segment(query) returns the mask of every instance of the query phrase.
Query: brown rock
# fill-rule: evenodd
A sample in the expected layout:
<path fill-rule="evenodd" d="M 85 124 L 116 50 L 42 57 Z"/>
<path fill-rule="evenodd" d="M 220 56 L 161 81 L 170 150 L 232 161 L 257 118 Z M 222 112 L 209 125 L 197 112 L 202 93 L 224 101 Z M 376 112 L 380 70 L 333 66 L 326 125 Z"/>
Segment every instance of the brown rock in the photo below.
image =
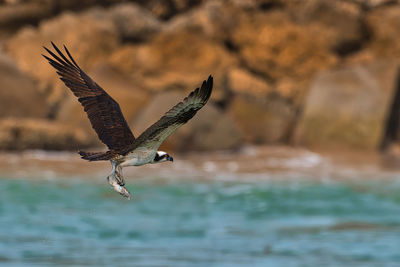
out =
<path fill-rule="evenodd" d="M 305 2 L 301 1 L 294 7 L 288 9 L 292 16 L 294 16 L 298 22 L 308 25 L 316 24 L 321 27 L 321 32 L 326 31 L 332 32 L 329 44 L 331 48 L 335 50 L 340 54 L 345 54 L 361 47 L 364 37 L 364 31 L 362 21 L 362 13 L 361 8 L 358 4 L 348 1 L 315 0 L 310 0 Z"/>
<path fill-rule="evenodd" d="M 375 56 L 371 50 L 372 49 L 364 49 L 347 57 L 346 58 L 343 62 L 344 64 L 342 65 L 351 66 L 362 65 L 372 63 L 376 60 Z"/>
<path fill-rule="evenodd" d="M 300 78 L 310 77 L 316 72 L 321 69 L 326 69 L 336 64 L 337 60 L 336 56 L 330 51 L 331 32 L 325 30 L 317 25 L 311 25 L 303 26 L 290 21 L 290 17 L 285 13 L 281 11 L 272 11 L 267 13 L 257 13 L 252 16 L 247 16 L 243 18 L 233 36 L 233 41 L 236 46 L 239 47 L 240 55 L 250 69 L 260 73 L 273 80 L 278 80 L 285 77 Z"/>
<path fill-rule="evenodd" d="M 242 144 L 243 139 L 239 130 L 230 118 L 219 110 L 214 105 L 209 104 L 202 109 L 196 117 L 186 125 L 186 128 L 173 140 L 178 141 L 176 148 L 180 151 L 187 151 L 188 149 L 195 150 L 209 151 L 233 149 L 239 148 Z"/>
<path fill-rule="evenodd" d="M 113 65 L 124 73 L 135 76 L 136 79 L 141 80 L 146 88 L 155 91 L 159 91 L 169 89 L 184 89 L 188 91 L 194 90 L 193 85 L 201 83 L 204 80 L 211 74 L 215 77 L 215 84 L 214 99 L 223 99 L 225 96 L 225 86 L 223 78 L 227 70 L 236 64 L 236 59 L 229 54 L 222 46 L 207 38 L 197 34 L 185 32 L 177 32 L 173 33 L 162 33 L 144 45 L 132 46 L 128 46 L 113 54 L 110 60 Z"/>
<path fill-rule="evenodd" d="M 372 150 L 378 149 L 382 143 L 386 130 L 386 124 L 392 107 L 393 99 L 397 89 L 398 69 L 397 64 L 385 62 L 376 62 L 372 64 L 321 73 L 315 78 L 311 90 L 304 108 L 304 112 L 296 130 L 295 142 L 299 144 L 311 147 L 330 148 L 342 148 Z"/>
<path fill-rule="evenodd" d="M 382 165 L 386 167 L 392 167 L 399 168 L 400 166 L 400 147 L 398 143 L 393 143 L 395 144 L 391 144 L 382 155 Z"/>
<path fill-rule="evenodd" d="M 180 101 L 181 101 L 187 96 L 185 93 L 176 91 L 172 91 L 168 92 L 162 92 L 154 96 L 149 102 L 146 107 L 141 110 L 136 118 L 135 117 L 134 123 L 132 123 L 134 131 L 136 134 L 135 136 L 140 134 L 159 119 L 161 118 L 161 116 Z"/>
<path fill-rule="evenodd" d="M 295 117 L 295 111 L 290 104 L 281 98 L 277 97 L 262 98 L 258 98 L 250 96 L 241 95 L 239 96 L 235 96 L 230 106 L 230 114 L 234 121 L 238 126 L 247 142 L 254 143 L 273 143 L 286 142 L 288 137 L 291 132 L 291 126 Z"/>
<path fill-rule="evenodd" d="M 303 79 L 302 78 L 296 79 L 292 79 L 291 77 L 287 77 L 281 79 L 277 81 L 274 88 L 274 92 L 281 97 L 290 101 L 293 102 L 293 105 L 298 106 L 302 106 L 309 87 L 309 78 L 307 77 Z"/>
<path fill-rule="evenodd" d="M 124 0 L 59 0 L 55 1 L 49 0 L 41 0 L 49 2 L 54 5 L 57 12 L 60 12 L 64 10 L 70 10 L 81 11 L 85 9 L 85 8 L 89 8 L 93 6 L 108 6 L 122 2 L 126 1 Z M 32 1 L 36 1 L 34 0 L 29 0 Z"/>
<path fill-rule="evenodd" d="M 204 108 L 199 111 L 193 119 L 179 129 L 170 137 L 165 141 L 161 148 L 165 150 L 171 150 L 185 152 L 192 150 L 213 150 L 234 149 L 240 147 L 242 138 L 240 134 L 235 126 L 229 118 L 210 103 L 208 103 Z M 180 92 L 164 92 L 157 95 L 142 112 L 133 125 L 136 133 L 140 133 L 157 121 L 161 116 L 185 97 L 186 95 Z"/>
<path fill-rule="evenodd" d="M 197 5 L 201 3 L 201 0 L 173 0 L 166 2 L 167 1 L 157 0 L 140 0 L 139 2 L 152 12 L 154 15 L 164 20 L 170 19 L 172 17 L 178 14 L 189 10 Z"/>
<path fill-rule="evenodd" d="M 83 131 L 65 124 L 53 122 L 41 119 L 2 119 L 0 122 L 0 149 L 5 150 L 41 149 L 54 150 L 77 150 L 86 147 L 91 144 L 91 141 Z"/>
<path fill-rule="evenodd" d="M 50 40 L 59 45 L 66 44 L 69 50 L 82 69 L 86 70 L 90 67 L 103 61 L 118 44 L 118 35 L 113 23 L 106 21 L 94 20 L 86 15 L 76 15 L 69 13 L 65 13 L 57 18 L 42 22 L 37 29 L 31 28 L 25 28 L 14 36 L 7 44 L 7 49 L 10 54 L 16 61 L 20 68 L 38 80 L 41 90 L 47 92 L 49 102 L 54 105 L 61 101 L 65 95 L 54 69 L 42 58 L 41 54 L 45 53 L 42 47 L 44 45 L 50 48 Z"/>
<path fill-rule="evenodd" d="M 33 79 L 21 72 L 12 60 L 12 59 L 0 52 L 0 117 L 31 117 L 42 118 L 46 116 L 48 111 L 48 107 L 43 95 L 39 91 L 36 84 Z"/>
<path fill-rule="evenodd" d="M 149 12 L 139 6 L 132 3 L 126 3 L 114 7 L 110 9 L 111 16 L 119 31 L 121 37 L 125 40 L 145 40 L 151 37 L 156 33 L 160 31 L 161 27 L 161 23 Z"/>
<path fill-rule="evenodd" d="M 14 29 L 24 24 L 28 24 L 35 23 L 41 20 L 42 18 L 50 16 L 53 10 L 52 6 L 49 2 L 51 1 L 25 1 L 21 3 L 16 3 L 4 4 L 0 5 L 0 27 L 6 29 L 10 27 Z"/>
<path fill-rule="evenodd" d="M 229 71 L 228 76 L 228 81 L 230 89 L 235 93 L 244 93 L 252 95 L 258 97 L 266 97 L 268 93 L 272 91 L 271 87 L 266 81 L 243 69 L 238 68 L 234 68 Z"/>
<path fill-rule="evenodd" d="M 367 49 L 371 50 L 375 57 L 392 59 L 393 58 L 400 59 L 400 42 L 399 44 L 400 33 L 399 29 L 400 25 L 400 6 L 390 6 L 384 7 L 374 10 L 368 14 L 366 20 L 369 28 L 373 37 L 367 47 Z"/>
<path fill-rule="evenodd" d="M 180 32 L 184 31 L 189 32 L 196 32 L 218 41 L 222 42 L 229 39 L 237 24 L 238 19 L 243 13 L 239 7 L 229 1 L 205 1 L 203 4 L 185 13 L 179 15 L 170 20 L 165 26 L 165 31 L 172 32 Z"/>
<path fill-rule="evenodd" d="M 138 5 L 133 3 L 123 3 L 111 7 L 107 9 L 102 8 L 98 8 L 90 10 L 84 14 L 97 21 L 107 21 L 113 23 L 118 33 L 119 37 L 124 41 L 132 41 L 134 42 L 147 40 L 153 36 L 161 30 L 161 24 L 159 20 L 152 15 L 149 11 Z"/>
<path fill-rule="evenodd" d="M 5 27 L 12 27 L 21 26 L 25 24 L 34 24 L 45 18 L 53 16 L 64 10 L 82 10 L 91 6 L 97 5 L 105 5 L 114 4 L 118 2 L 122 2 L 124 0 L 104 0 L 100 1 L 96 0 L 59 0 L 55 1 L 49 0 L 26 0 L 22 1 L 16 0 L 9 0 L 4 3 L 0 2 L 0 26 Z"/>
<path fill-rule="evenodd" d="M 366 8 L 376 8 L 385 5 L 397 3 L 400 2 L 397 0 L 352 0 L 355 2 L 361 5 Z"/>

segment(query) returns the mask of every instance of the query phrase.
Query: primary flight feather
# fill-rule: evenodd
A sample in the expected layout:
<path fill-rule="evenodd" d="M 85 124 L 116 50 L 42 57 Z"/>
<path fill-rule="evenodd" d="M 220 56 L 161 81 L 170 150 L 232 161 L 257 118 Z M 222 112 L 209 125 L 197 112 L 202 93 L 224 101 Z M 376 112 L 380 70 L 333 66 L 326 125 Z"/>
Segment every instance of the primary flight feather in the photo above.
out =
<path fill-rule="evenodd" d="M 91 161 L 110 160 L 112 165 L 112 170 L 110 174 L 107 178 L 109 182 L 117 192 L 130 199 L 130 194 L 124 186 L 125 184 L 122 172 L 122 168 L 128 166 L 138 166 L 150 163 L 157 163 L 167 161 L 173 161 L 173 159 L 169 154 L 158 149 L 165 139 L 194 116 L 198 110 L 202 108 L 207 102 L 210 97 L 213 86 L 213 79 L 211 75 L 202 83 L 201 87 L 194 90 L 183 100 L 169 110 L 155 123 L 148 128 L 137 138 L 134 137 L 123 115 L 118 103 L 109 95 L 81 69 L 75 61 L 66 47 L 64 46 L 66 57 L 58 48 L 54 43 L 51 43 L 56 53 L 44 47 L 50 56 L 43 55 L 47 60 L 55 69 L 60 78 L 78 99 L 87 114 L 93 128 L 102 142 L 107 146 L 109 150 L 105 152 L 90 152 L 78 151 L 82 158 Z"/>

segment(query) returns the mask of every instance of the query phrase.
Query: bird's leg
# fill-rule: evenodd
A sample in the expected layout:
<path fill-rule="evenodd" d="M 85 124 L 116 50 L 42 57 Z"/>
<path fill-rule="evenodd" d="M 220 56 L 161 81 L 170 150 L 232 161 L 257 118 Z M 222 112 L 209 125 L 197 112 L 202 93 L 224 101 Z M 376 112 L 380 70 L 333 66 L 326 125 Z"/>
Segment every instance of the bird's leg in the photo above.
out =
<path fill-rule="evenodd" d="M 125 184 L 124 178 L 122 172 L 122 168 L 119 164 L 116 168 L 116 177 L 117 181 L 120 186 L 124 186 Z"/>
<path fill-rule="evenodd" d="M 117 173 L 117 163 L 113 161 L 112 162 L 112 170 L 110 174 L 107 178 L 107 179 L 109 183 L 114 189 L 116 191 L 122 195 L 123 196 L 129 199 L 131 198 L 131 195 L 127 189 L 122 185 L 120 185 L 120 183 L 116 177 L 116 176 L 120 174 Z"/>
<path fill-rule="evenodd" d="M 108 182 L 112 185 L 114 182 L 116 174 L 116 171 L 117 163 L 113 161 L 111 161 L 112 167 L 112 168 L 111 172 L 107 178 Z"/>

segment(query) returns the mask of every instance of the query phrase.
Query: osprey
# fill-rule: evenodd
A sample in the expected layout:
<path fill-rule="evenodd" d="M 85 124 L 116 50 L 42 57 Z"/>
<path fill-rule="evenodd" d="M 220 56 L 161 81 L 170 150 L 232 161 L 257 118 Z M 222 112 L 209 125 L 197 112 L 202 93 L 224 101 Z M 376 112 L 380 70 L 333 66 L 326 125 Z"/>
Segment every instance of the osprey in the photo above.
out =
<path fill-rule="evenodd" d="M 99 139 L 107 146 L 109 150 L 105 152 L 90 152 L 78 151 L 82 158 L 89 161 L 95 161 L 110 160 L 112 166 L 112 170 L 107 179 L 110 185 L 118 192 L 129 200 L 131 196 L 128 190 L 124 187 L 125 183 L 122 171 L 122 167 L 133 166 L 138 166 L 150 163 L 158 163 L 168 161 L 173 161 L 173 159 L 169 154 L 158 149 L 165 139 L 194 116 L 198 110 L 202 108 L 207 102 L 210 97 L 213 86 L 213 79 L 211 75 L 202 83 L 201 87 L 194 90 L 189 95 L 163 115 L 159 120 L 148 128 L 137 138 L 134 137 L 123 115 L 118 103 L 110 96 L 79 67 L 65 46 L 64 48 L 68 58 L 63 54 L 53 42 L 51 43 L 57 54 L 54 53 L 45 47 L 44 48 L 51 56 L 42 55 L 56 70 L 60 78 L 78 99 L 87 114 L 93 128 L 97 134 Z"/>

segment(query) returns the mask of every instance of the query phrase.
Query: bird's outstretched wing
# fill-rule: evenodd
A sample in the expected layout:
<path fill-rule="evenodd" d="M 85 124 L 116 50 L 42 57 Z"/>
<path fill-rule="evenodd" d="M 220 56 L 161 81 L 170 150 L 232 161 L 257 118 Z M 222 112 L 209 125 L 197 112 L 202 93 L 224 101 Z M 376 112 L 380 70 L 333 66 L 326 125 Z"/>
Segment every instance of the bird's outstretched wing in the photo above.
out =
<path fill-rule="evenodd" d="M 210 74 L 207 81 L 203 81 L 201 88 L 197 88 L 193 91 L 181 102 L 176 105 L 167 112 L 158 121 L 148 128 L 136 139 L 134 144 L 124 151 L 125 154 L 138 147 L 144 147 L 150 149 L 157 149 L 161 145 L 163 141 L 181 126 L 183 125 L 195 115 L 197 111 L 205 105 L 210 97 L 213 86 L 213 78 Z"/>
<path fill-rule="evenodd" d="M 87 114 L 93 128 L 102 142 L 107 145 L 110 150 L 119 151 L 134 143 L 135 139 L 122 113 L 118 103 L 112 98 L 96 83 L 87 75 L 83 72 L 74 60 L 65 46 L 64 47 L 69 59 L 55 46 L 52 41 L 52 44 L 58 55 L 57 55 L 45 47 L 44 48 L 53 58 L 43 55 L 48 61 L 57 71 L 60 76 L 60 78 L 78 99 Z"/>

